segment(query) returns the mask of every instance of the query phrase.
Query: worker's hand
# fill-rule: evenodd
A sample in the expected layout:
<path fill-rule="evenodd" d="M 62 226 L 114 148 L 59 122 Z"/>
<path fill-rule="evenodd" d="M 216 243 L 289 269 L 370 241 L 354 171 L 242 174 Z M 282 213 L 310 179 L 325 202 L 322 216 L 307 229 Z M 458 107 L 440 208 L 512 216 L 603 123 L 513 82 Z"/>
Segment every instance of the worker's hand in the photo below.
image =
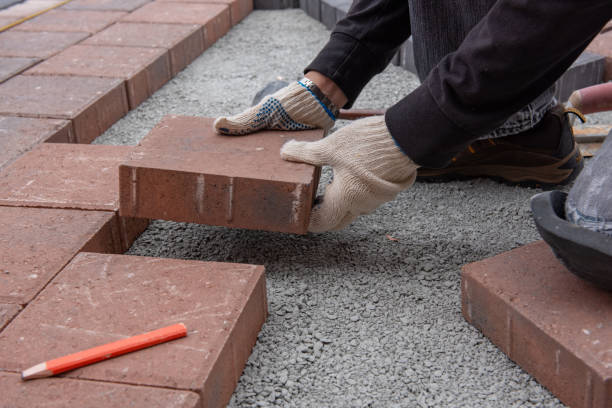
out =
<path fill-rule="evenodd" d="M 257 105 L 237 115 L 229 117 L 220 117 L 215 120 L 214 127 L 217 133 L 228 135 L 243 135 L 265 129 L 294 130 L 304 130 L 318 128 L 329 130 L 335 122 L 335 113 L 331 110 L 335 110 L 331 104 L 312 82 L 304 78 L 300 81 L 289 85 L 273 94 L 266 97 Z"/>
<path fill-rule="evenodd" d="M 314 142 L 289 141 L 281 148 L 281 157 L 286 160 L 312 164 L 317 166 L 328 165 L 332 166 L 334 172 L 333 181 L 327 186 L 322 200 L 313 208 L 309 228 L 310 232 L 319 232 L 342 229 L 348 225 L 358 216 L 370 213 L 382 204 L 393 199 L 401 191 L 411 186 L 414 182 L 418 166 L 397 147 L 386 126 L 383 116 L 375 116 L 356 121 L 325 138 Z"/>

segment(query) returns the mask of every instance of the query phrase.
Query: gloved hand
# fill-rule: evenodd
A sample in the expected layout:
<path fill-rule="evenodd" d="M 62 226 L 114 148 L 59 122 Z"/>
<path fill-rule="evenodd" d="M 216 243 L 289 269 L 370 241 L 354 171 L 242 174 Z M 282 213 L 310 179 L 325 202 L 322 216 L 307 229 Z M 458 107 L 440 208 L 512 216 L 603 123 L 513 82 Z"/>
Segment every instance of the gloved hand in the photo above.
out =
<path fill-rule="evenodd" d="M 382 204 L 393 199 L 401 191 L 409 187 L 414 183 L 418 166 L 397 147 L 386 126 L 383 116 L 375 116 L 356 121 L 325 138 L 314 142 L 289 141 L 281 148 L 281 157 L 286 160 L 312 164 L 317 166 L 330 165 L 334 171 L 333 181 L 326 188 L 322 201 L 313 208 L 308 231 L 319 232 L 342 229 L 347 226 L 358 216 L 370 213 Z"/>
<path fill-rule="evenodd" d="M 267 96 L 258 104 L 237 115 L 229 117 L 220 117 L 215 120 L 214 127 L 217 133 L 228 135 L 243 135 L 263 129 L 300 130 L 319 128 L 327 130 L 331 128 L 335 121 L 335 109 L 329 100 L 318 89 L 314 83 L 305 78 L 300 81 L 293 83 L 271 95 Z"/>

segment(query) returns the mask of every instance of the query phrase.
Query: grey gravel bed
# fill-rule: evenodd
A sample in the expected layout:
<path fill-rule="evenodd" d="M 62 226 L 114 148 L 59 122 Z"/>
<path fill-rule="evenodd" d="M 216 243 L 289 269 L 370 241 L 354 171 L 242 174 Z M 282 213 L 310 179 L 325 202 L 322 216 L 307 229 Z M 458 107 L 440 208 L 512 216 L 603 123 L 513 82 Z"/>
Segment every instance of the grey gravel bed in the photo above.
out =
<path fill-rule="evenodd" d="M 231 401 L 231 407 L 271 406 L 474 407 L 560 407 L 564 406 L 464 320 L 460 310 L 460 266 L 539 239 L 530 215 L 529 198 L 541 190 L 515 187 L 481 179 L 472 181 L 443 183 L 419 183 L 371 215 L 360 219 L 344 231 L 317 235 L 299 236 L 159 221 L 154 222 L 128 252 L 135 255 L 263 264 L 266 268 L 270 314 Z M 166 114 L 213 116 L 238 112 L 247 107 L 256 91 L 278 76 L 294 80 L 326 41 L 329 31 L 299 10 L 256 11 L 153 96 L 96 140 L 101 144 L 135 144 Z M 365 89 L 355 107 L 385 108 L 391 105 L 419 84 L 414 75 L 391 65 Z M 323 174 L 323 184 L 330 178 L 328 169 Z"/>

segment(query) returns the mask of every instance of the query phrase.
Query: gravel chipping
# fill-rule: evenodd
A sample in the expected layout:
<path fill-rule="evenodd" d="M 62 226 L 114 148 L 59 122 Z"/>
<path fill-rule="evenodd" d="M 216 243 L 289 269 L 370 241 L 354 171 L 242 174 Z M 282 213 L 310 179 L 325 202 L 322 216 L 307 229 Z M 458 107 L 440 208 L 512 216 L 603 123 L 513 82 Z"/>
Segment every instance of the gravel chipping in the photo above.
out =
<path fill-rule="evenodd" d="M 300 236 L 160 221 L 154 221 L 127 253 L 136 255 L 265 265 L 270 313 L 232 399 L 230 407 L 311 406 L 355 407 L 563 407 L 563 405 L 462 318 L 460 301 L 460 266 L 539 239 L 529 211 L 529 198 L 541 189 L 510 186 L 481 178 L 473 181 L 438 183 L 418 183 L 369 216 L 363 217 L 341 232 Z M 242 111 L 261 87 L 278 77 L 295 80 L 328 39 L 329 31 L 299 10 L 255 11 L 153 96 L 98 138 L 96 144 L 136 144 L 166 113 L 212 117 Z M 415 76 L 400 68 L 390 66 L 367 86 L 354 107 L 387 108 L 419 84 Z M 322 184 L 329 180 L 330 170 L 324 168 Z"/>

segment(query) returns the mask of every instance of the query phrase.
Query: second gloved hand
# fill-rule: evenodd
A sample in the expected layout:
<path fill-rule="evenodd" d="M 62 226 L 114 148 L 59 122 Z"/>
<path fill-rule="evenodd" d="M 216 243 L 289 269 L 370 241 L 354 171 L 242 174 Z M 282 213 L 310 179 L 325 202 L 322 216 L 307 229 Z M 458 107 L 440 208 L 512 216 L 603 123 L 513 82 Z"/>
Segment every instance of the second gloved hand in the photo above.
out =
<path fill-rule="evenodd" d="M 341 229 L 347 226 L 358 216 L 370 213 L 382 204 L 393 199 L 401 191 L 409 187 L 414 183 L 418 166 L 397 147 L 386 126 L 383 116 L 376 116 L 356 121 L 325 138 L 315 142 L 288 141 L 281 150 L 281 157 L 286 160 L 312 164 L 317 166 L 328 165 L 332 167 L 334 172 L 333 181 L 326 188 L 322 201 L 313 208 L 309 228 L 310 232 L 321 232 Z"/>

